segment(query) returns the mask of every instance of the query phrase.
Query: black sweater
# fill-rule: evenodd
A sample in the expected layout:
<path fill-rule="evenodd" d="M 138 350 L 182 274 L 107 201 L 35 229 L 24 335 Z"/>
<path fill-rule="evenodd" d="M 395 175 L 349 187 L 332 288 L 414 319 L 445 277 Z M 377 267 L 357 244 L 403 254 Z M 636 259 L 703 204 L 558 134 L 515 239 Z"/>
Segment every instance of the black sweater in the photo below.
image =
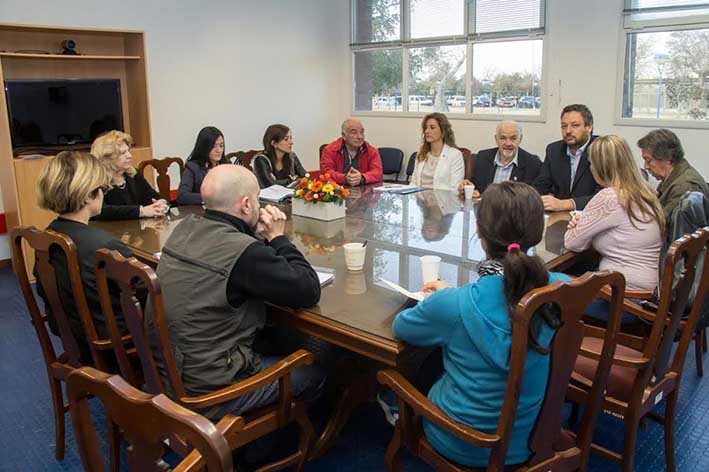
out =
<path fill-rule="evenodd" d="M 132 177 L 125 175 L 125 186 L 122 188 L 115 186 L 110 189 L 104 197 L 103 205 L 101 213 L 96 219 L 105 220 L 115 220 L 136 219 L 140 217 L 140 206 L 148 206 L 153 203 L 152 199 L 159 200 L 164 198 L 152 188 L 141 174 L 139 173 Z"/>
<path fill-rule="evenodd" d="M 260 188 L 266 188 L 275 185 L 287 186 L 293 182 L 292 176 L 305 177 L 306 171 L 295 153 L 290 153 L 291 163 L 290 167 L 283 167 L 280 171 L 273 168 L 269 159 L 266 154 L 261 153 L 256 156 L 252 162 L 253 171 L 258 180 Z"/>

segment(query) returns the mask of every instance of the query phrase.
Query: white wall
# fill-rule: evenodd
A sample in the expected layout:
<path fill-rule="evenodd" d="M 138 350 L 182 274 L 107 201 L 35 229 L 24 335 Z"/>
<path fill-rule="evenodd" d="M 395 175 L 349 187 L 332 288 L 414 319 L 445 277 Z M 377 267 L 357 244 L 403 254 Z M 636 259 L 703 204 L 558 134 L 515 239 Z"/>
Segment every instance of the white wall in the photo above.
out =
<path fill-rule="evenodd" d="M 564 105 L 572 103 L 585 103 L 593 111 L 596 134 L 619 134 L 628 140 L 639 162 L 641 162 L 639 150 L 635 146 L 636 141 L 653 128 L 615 125 L 616 113 L 616 92 L 618 57 L 624 54 L 620 41 L 622 0 L 547 0 L 546 51 L 546 119 L 544 123 L 522 122 L 524 130 L 523 147 L 543 158 L 546 145 L 550 142 L 560 139 L 559 114 Z M 396 118 L 363 116 L 368 141 L 377 146 L 392 146 L 401 148 L 407 157 L 420 146 L 420 118 Z M 475 151 L 494 146 L 493 136 L 496 122 L 455 119 L 455 114 L 449 114 L 456 134 L 457 144 Z M 682 141 L 687 158 L 704 176 L 709 177 L 708 141 L 709 130 L 672 128 Z M 342 89 L 343 95 L 350 92 L 349 86 Z M 350 63 L 343 61 L 343 67 L 351 67 Z"/>
<path fill-rule="evenodd" d="M 200 2 L 189 0 L 166 1 L 136 0 L 111 1 L 101 0 L 80 0 L 60 2 L 45 0 L 0 0 L 0 22 L 144 30 L 146 34 L 147 55 L 153 148 L 156 156 L 188 156 L 199 129 L 207 125 L 217 126 L 225 135 L 227 152 L 244 149 L 260 149 L 262 135 L 267 125 L 278 122 L 292 127 L 296 150 L 306 168 L 318 168 L 317 150 L 320 144 L 333 138 L 339 131 L 339 124 L 349 104 L 336 77 L 343 58 L 349 55 L 349 0 L 212 0 Z M 6 237 L 0 236 L 0 260 L 8 257 Z"/>

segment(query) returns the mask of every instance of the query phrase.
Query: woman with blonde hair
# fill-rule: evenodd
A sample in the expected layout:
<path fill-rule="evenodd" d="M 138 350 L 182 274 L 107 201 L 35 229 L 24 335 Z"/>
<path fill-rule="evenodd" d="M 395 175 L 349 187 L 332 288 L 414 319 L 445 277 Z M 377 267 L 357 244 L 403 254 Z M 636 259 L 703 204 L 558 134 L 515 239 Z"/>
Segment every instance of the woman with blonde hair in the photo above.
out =
<path fill-rule="evenodd" d="M 104 197 L 104 206 L 99 218 L 106 220 L 132 219 L 164 216 L 169 209 L 169 204 L 162 196 L 153 189 L 144 178 L 131 164 L 132 158 L 130 148 L 133 144 L 132 136 L 120 131 L 112 130 L 96 138 L 91 148 L 91 153 L 99 159 L 109 173 L 111 188 Z"/>
<path fill-rule="evenodd" d="M 455 146 L 455 136 L 450 123 L 445 115 L 441 113 L 434 112 L 426 115 L 421 123 L 423 142 L 418 153 L 412 177 L 412 183 L 417 186 L 447 189 L 456 189 L 459 183 L 464 180 L 465 165 L 462 153 Z"/>
<path fill-rule="evenodd" d="M 599 270 L 615 270 L 625 275 L 627 289 L 652 291 L 657 287 L 659 260 L 665 226 L 664 212 L 656 195 L 644 181 L 627 143 L 621 136 L 609 135 L 597 138 L 589 147 L 589 159 L 594 179 L 605 188 L 596 194 L 589 202 L 583 211 L 574 214 L 565 237 L 565 247 L 573 251 L 582 251 L 592 247 L 602 255 Z M 586 309 L 588 315 L 603 320 L 607 317 L 607 302 L 598 301 Z M 632 315 L 627 314 L 623 316 L 625 322 L 637 321 Z"/>
<path fill-rule="evenodd" d="M 74 242 L 78 255 L 81 277 L 88 305 L 99 337 L 109 337 L 102 312 L 98 294 L 94 269 L 94 259 L 96 250 L 103 248 L 119 251 L 124 257 L 132 257 L 131 251 L 108 233 L 88 224 L 90 219 L 100 214 L 110 178 L 105 168 L 93 155 L 84 152 L 64 151 L 48 162 L 41 172 L 37 187 L 39 207 L 60 215 L 46 228 L 67 235 Z M 66 301 L 73 300 L 68 269 L 63 254 L 59 251 L 50 253 L 50 260 L 55 270 L 61 299 Z M 70 321 L 73 333 L 80 345 L 83 360 L 90 361 L 90 354 L 79 316 L 73 303 L 66 303 L 64 308 Z M 112 291 L 112 300 L 120 330 L 125 331 L 125 326 L 121 314 L 119 294 Z M 57 328 L 50 312 L 50 326 L 57 335 Z M 45 298 L 42 288 L 38 283 L 38 293 Z M 49 306 L 45 299 L 45 306 Z"/>

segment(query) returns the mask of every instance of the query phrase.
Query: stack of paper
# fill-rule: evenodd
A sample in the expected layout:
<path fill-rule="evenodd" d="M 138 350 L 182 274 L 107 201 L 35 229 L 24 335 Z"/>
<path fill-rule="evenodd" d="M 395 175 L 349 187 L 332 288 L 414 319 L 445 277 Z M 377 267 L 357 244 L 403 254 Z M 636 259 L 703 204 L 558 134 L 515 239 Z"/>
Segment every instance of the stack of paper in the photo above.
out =
<path fill-rule="evenodd" d="M 424 295 L 422 291 L 416 292 L 411 292 L 400 286 L 392 282 L 380 278 L 380 281 L 387 285 L 390 288 L 404 295 L 413 300 L 421 301 L 424 299 Z"/>
<path fill-rule="evenodd" d="M 273 185 L 259 191 L 259 199 L 266 201 L 273 202 L 282 202 L 290 198 L 294 195 L 294 190 L 289 188 L 284 187 L 280 185 Z"/>

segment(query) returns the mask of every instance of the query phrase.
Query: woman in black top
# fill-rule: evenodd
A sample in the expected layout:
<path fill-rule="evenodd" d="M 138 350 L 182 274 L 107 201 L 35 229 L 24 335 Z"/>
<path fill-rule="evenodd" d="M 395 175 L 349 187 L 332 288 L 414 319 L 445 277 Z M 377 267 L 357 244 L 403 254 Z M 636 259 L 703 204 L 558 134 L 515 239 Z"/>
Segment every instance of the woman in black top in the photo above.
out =
<path fill-rule="evenodd" d="M 131 136 L 123 132 L 114 130 L 99 136 L 94 142 L 91 149 L 91 153 L 98 158 L 107 170 L 111 180 L 111 187 L 104 197 L 102 210 L 98 219 L 111 220 L 133 219 L 164 216 L 169 209 L 169 204 L 148 183 L 131 165 L 132 156 L 129 150 L 133 143 Z"/>
<path fill-rule="evenodd" d="M 87 302 L 99 338 L 108 338 L 108 331 L 100 304 L 94 267 L 95 253 L 97 249 L 106 248 L 119 251 L 124 257 L 132 257 L 131 251 L 123 244 L 105 231 L 88 225 L 90 218 L 96 216 L 101 212 L 109 177 L 104 167 L 93 155 L 83 152 L 73 152 L 65 151 L 60 153 L 44 167 L 38 181 L 38 202 L 40 207 L 60 215 L 48 225 L 49 229 L 65 234 L 71 238 L 77 249 L 81 279 Z M 83 361 L 90 362 L 90 354 L 83 327 L 75 304 L 70 282 L 69 273 L 63 253 L 57 249 L 50 251 L 50 260 L 55 270 L 59 293 L 73 333 L 79 344 Z M 120 291 L 112 282 L 109 287 L 113 307 L 117 323 L 121 332 L 127 332 L 120 305 Z M 48 313 L 50 327 L 54 333 L 59 334 L 52 312 Z M 38 282 L 37 291 L 45 301 L 45 306 L 49 307 L 42 287 Z"/>
<path fill-rule="evenodd" d="M 293 142 L 292 134 L 287 126 L 280 124 L 275 124 L 268 127 L 263 137 L 264 150 L 255 157 L 252 163 L 252 167 L 261 188 L 269 187 L 276 184 L 278 185 L 287 186 L 297 179 L 304 176 L 306 172 L 296 154 L 292 152 Z"/>
<path fill-rule="evenodd" d="M 191 153 L 188 158 L 178 189 L 177 196 L 177 203 L 181 205 L 202 205 L 202 198 L 200 192 L 200 188 L 203 180 L 209 170 L 214 167 L 221 164 L 229 163 L 225 156 L 225 144 L 223 135 L 220 130 L 213 126 L 209 126 L 201 129 L 197 137 L 195 145 Z"/>

